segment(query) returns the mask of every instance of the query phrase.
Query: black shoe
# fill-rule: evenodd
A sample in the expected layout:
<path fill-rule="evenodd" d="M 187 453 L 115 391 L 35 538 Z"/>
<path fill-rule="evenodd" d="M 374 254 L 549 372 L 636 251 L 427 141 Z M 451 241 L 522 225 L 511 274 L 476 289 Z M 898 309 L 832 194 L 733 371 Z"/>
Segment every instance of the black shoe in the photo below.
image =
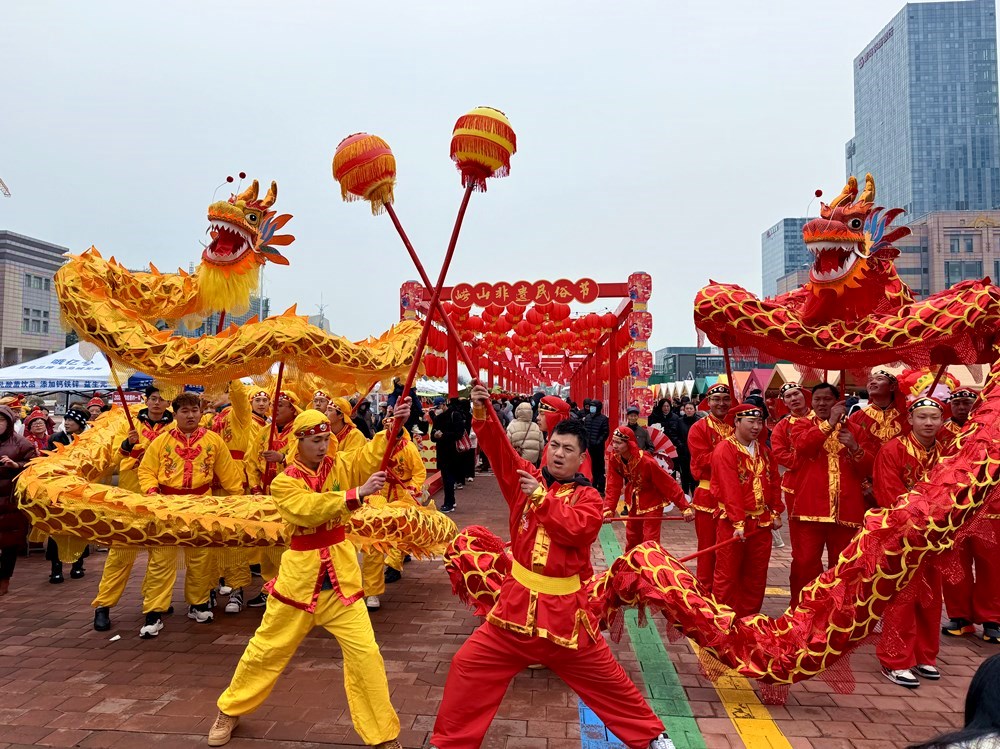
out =
<path fill-rule="evenodd" d="M 408 554 L 404 556 L 403 561 L 404 564 L 408 563 L 412 561 L 412 556 Z"/>
<path fill-rule="evenodd" d="M 262 577 L 261 568 L 260 564 L 250 564 L 249 568 L 253 577 Z"/>
<path fill-rule="evenodd" d="M 59 562 L 51 562 L 51 569 L 49 581 L 52 584 L 60 584 L 65 581 L 62 572 L 62 564 Z"/>
<path fill-rule="evenodd" d="M 249 608 L 262 608 L 267 606 L 267 594 L 262 590 L 255 598 L 251 599 L 245 603 L 245 606 Z"/>
<path fill-rule="evenodd" d="M 95 609 L 94 623 L 93 626 L 96 631 L 107 631 L 111 629 L 110 611 L 110 607 L 99 607 Z"/>
<path fill-rule="evenodd" d="M 441 513 L 450 513 L 454 512 L 456 506 L 452 505 L 445 505 L 440 508 Z"/>
<path fill-rule="evenodd" d="M 982 638 L 984 642 L 992 644 L 1000 644 L 1000 623 L 994 622 L 985 622 L 983 625 L 983 633 Z"/>
<path fill-rule="evenodd" d="M 74 563 L 71 568 L 70 577 L 73 579 L 79 579 L 84 577 L 85 573 L 83 565 L 83 560 L 81 559 Z"/>
<path fill-rule="evenodd" d="M 174 612 L 174 608 L 171 604 L 168 608 L 164 613 L 164 615 L 172 615 Z"/>
<path fill-rule="evenodd" d="M 941 630 L 943 635 L 953 637 L 959 637 L 971 634 L 975 634 L 975 626 L 969 621 L 965 619 L 952 617 L 949 621 Z"/>
<path fill-rule="evenodd" d="M 140 638 L 145 639 L 150 639 L 156 637 L 163 628 L 160 612 L 153 611 L 145 614 L 145 624 L 140 630 Z"/>
<path fill-rule="evenodd" d="M 399 581 L 402 577 L 401 572 L 391 567 L 387 566 L 384 573 L 384 582 L 387 584 L 391 584 Z"/>

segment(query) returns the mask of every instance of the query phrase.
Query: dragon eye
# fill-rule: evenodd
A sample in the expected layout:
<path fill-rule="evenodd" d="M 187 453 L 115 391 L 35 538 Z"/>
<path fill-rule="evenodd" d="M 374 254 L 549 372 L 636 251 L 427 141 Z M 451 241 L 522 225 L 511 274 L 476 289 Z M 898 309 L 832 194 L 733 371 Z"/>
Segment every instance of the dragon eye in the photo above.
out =
<path fill-rule="evenodd" d="M 853 218 L 847 222 L 848 227 L 853 230 L 859 230 L 863 227 L 863 223 L 862 219 L 858 218 Z"/>
<path fill-rule="evenodd" d="M 245 215 L 246 222 L 253 224 L 258 221 L 258 216 L 253 213 L 249 213 Z"/>

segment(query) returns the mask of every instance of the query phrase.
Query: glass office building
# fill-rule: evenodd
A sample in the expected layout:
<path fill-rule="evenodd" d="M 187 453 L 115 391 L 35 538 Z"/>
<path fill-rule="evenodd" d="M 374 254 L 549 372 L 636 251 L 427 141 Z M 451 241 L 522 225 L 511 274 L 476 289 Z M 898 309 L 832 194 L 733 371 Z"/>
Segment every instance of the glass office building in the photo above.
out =
<path fill-rule="evenodd" d="M 866 171 L 875 176 L 878 205 L 904 208 L 908 213 L 896 223 L 912 220 L 930 211 L 981 210 L 1000 207 L 1000 115 L 998 101 L 995 0 L 959 0 L 907 4 L 874 38 L 854 60 L 855 137 L 846 144 L 847 175 L 854 174 L 862 184 Z"/>
<path fill-rule="evenodd" d="M 778 291 L 778 279 L 799 268 L 810 265 L 812 261 L 812 255 L 806 248 L 802 238 L 802 229 L 809 218 L 785 218 L 761 234 L 762 268 L 762 289 L 764 297 L 774 297 Z"/>

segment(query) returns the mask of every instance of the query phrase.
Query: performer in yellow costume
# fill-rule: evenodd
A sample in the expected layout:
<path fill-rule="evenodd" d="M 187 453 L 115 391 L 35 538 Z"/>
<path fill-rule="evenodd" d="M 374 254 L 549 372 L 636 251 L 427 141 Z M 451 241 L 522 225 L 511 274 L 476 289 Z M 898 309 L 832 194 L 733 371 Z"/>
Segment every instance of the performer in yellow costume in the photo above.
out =
<path fill-rule="evenodd" d="M 173 417 L 157 387 L 151 385 L 145 389 L 145 408 L 138 412 L 135 429 L 123 435 L 119 452 L 119 487 L 134 492 L 140 491 L 137 468 L 148 446 L 171 424 Z M 140 548 L 115 544 L 109 550 L 96 596 L 91 605 L 95 608 L 93 629 L 105 632 L 111 628 L 110 609 L 118 603 L 125 589 Z M 152 547 L 147 550 L 147 567 L 142 587 L 144 599 L 143 614 L 165 611 L 170 607 L 169 590 L 165 598 L 151 596 L 151 582 L 167 576 L 169 565 L 175 564 L 176 552 L 168 548 Z"/>
<path fill-rule="evenodd" d="M 231 381 L 229 389 L 230 405 L 214 416 L 211 429 L 223 438 L 243 478 L 246 491 L 245 455 L 265 421 L 259 417 L 255 420 L 250 395 L 242 382 L 238 379 Z M 217 558 L 222 578 L 220 592 L 230 596 L 224 610 L 228 614 L 239 614 L 244 606 L 244 588 L 250 585 L 250 549 L 238 547 L 227 547 L 211 551 Z M 214 487 L 217 493 L 221 493 L 221 487 Z"/>
<path fill-rule="evenodd" d="M 271 480 L 283 470 L 287 462 L 286 456 L 292 436 L 293 421 L 299 412 L 295 396 L 291 393 L 283 391 L 277 395 L 278 399 L 273 444 L 271 440 L 271 426 L 266 424 L 261 426 L 249 446 L 244 462 L 250 492 L 256 494 L 269 494 Z M 263 547 L 259 553 L 261 577 L 267 583 L 276 577 L 284 547 Z M 246 602 L 246 606 L 253 608 L 266 607 L 267 593 L 262 589 L 257 596 Z M 260 401 L 260 395 L 267 395 L 261 391 L 255 394 L 254 401 Z"/>
<path fill-rule="evenodd" d="M 420 507 L 424 483 L 426 479 L 426 469 L 418 450 L 407 431 L 403 429 L 402 435 L 394 448 L 393 455 L 387 467 L 387 483 L 379 493 L 389 502 L 402 502 Z M 404 560 L 404 555 L 398 548 L 394 548 L 385 555 L 384 583 L 393 583 L 401 579 Z"/>
<path fill-rule="evenodd" d="M 385 482 L 385 472 L 376 472 L 386 445 L 386 432 L 380 432 L 363 450 L 327 455 L 330 426 L 327 416 L 310 408 L 295 419 L 293 430 L 298 441 L 291 465 L 272 483 L 271 494 L 282 517 L 291 525 L 291 548 L 285 552 L 279 575 L 271 585 L 271 598 L 261 623 L 242 656 L 229 687 L 217 700 L 220 712 L 208 735 L 208 746 L 221 746 L 228 742 L 240 716 L 252 712 L 264 702 L 303 638 L 317 625 L 323 627 L 336 637 L 342 649 L 345 687 L 354 728 L 366 744 L 384 749 L 398 749 L 399 720 L 391 704 L 384 666 L 365 606 L 354 546 L 346 540 L 344 524 L 352 512 L 360 508 L 362 498 L 379 490 Z M 409 410 L 408 401 L 400 409 L 405 413 Z"/>
<path fill-rule="evenodd" d="M 363 448 L 369 441 L 354 424 L 350 416 L 352 408 L 349 401 L 341 396 L 330 400 L 326 413 L 331 425 L 331 430 L 335 439 L 330 440 L 330 454 L 341 453 L 349 453 Z M 361 554 L 361 566 L 363 586 L 367 596 L 366 605 L 370 611 L 378 610 L 381 604 L 379 597 L 385 591 L 384 568 L 384 554 L 376 550 L 365 551 L 358 547 Z"/>
<path fill-rule="evenodd" d="M 182 393 L 173 400 L 175 425 L 156 438 L 148 447 L 137 471 L 142 494 L 183 495 L 202 495 L 211 493 L 214 481 L 218 481 L 226 495 L 240 495 L 243 490 L 243 476 L 221 437 L 199 425 L 202 414 L 198 397 L 191 393 Z M 210 548 L 185 548 L 185 598 L 190 606 L 188 616 L 201 624 L 213 620 L 210 598 L 218 570 Z M 163 549 L 165 558 L 173 560 L 165 574 L 149 582 L 150 596 L 168 601 L 176 578 L 176 547 Z M 156 636 L 163 627 L 160 613 L 165 607 L 147 613 L 145 625 L 140 629 L 140 636 L 146 638 Z"/>
<path fill-rule="evenodd" d="M 328 409 L 331 399 L 329 395 L 324 390 L 317 390 L 314 394 L 310 407 L 322 413 L 326 413 Z"/>

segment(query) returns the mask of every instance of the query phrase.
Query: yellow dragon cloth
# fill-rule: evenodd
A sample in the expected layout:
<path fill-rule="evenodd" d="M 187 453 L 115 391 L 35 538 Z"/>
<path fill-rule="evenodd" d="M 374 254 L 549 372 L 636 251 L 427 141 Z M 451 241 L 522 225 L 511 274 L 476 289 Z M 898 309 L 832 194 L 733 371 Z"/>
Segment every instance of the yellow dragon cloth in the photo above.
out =
<path fill-rule="evenodd" d="M 272 318 L 252 320 L 199 338 L 176 336 L 170 328 L 182 321 L 188 324 L 218 310 L 242 315 L 258 285 L 260 267 L 267 261 L 288 265 L 278 248 L 292 243 L 293 236 L 276 234 L 292 217 L 272 211 L 278 190 L 274 181 L 262 199 L 256 180 L 245 191 L 208 206 L 210 242 L 195 273 L 162 274 L 152 264 L 149 272 L 130 272 L 112 258 L 106 261 L 94 248 L 70 258 L 54 277 L 65 326 L 105 354 L 116 372 L 141 371 L 154 375 L 161 384 L 200 385 L 217 390 L 234 378 L 267 375 L 275 362 L 285 362 L 303 378 L 335 383 L 336 396 L 368 391 L 375 383 L 404 375 L 413 359 L 420 331 L 418 324 L 404 321 L 378 337 L 356 342 L 324 332 L 291 310 Z M 20 504 L 37 529 L 61 537 L 108 543 L 196 546 L 262 546 L 286 543 L 284 525 L 270 497 L 144 496 L 99 483 L 111 474 L 120 435 L 127 429 L 125 411 L 115 407 L 67 447 L 29 464 L 16 485 Z M 453 521 L 433 510 L 389 505 L 381 507 L 365 506 L 353 516 L 349 533 L 357 540 L 381 549 L 398 548 L 404 553 L 423 555 L 440 553 L 457 532 Z"/>

